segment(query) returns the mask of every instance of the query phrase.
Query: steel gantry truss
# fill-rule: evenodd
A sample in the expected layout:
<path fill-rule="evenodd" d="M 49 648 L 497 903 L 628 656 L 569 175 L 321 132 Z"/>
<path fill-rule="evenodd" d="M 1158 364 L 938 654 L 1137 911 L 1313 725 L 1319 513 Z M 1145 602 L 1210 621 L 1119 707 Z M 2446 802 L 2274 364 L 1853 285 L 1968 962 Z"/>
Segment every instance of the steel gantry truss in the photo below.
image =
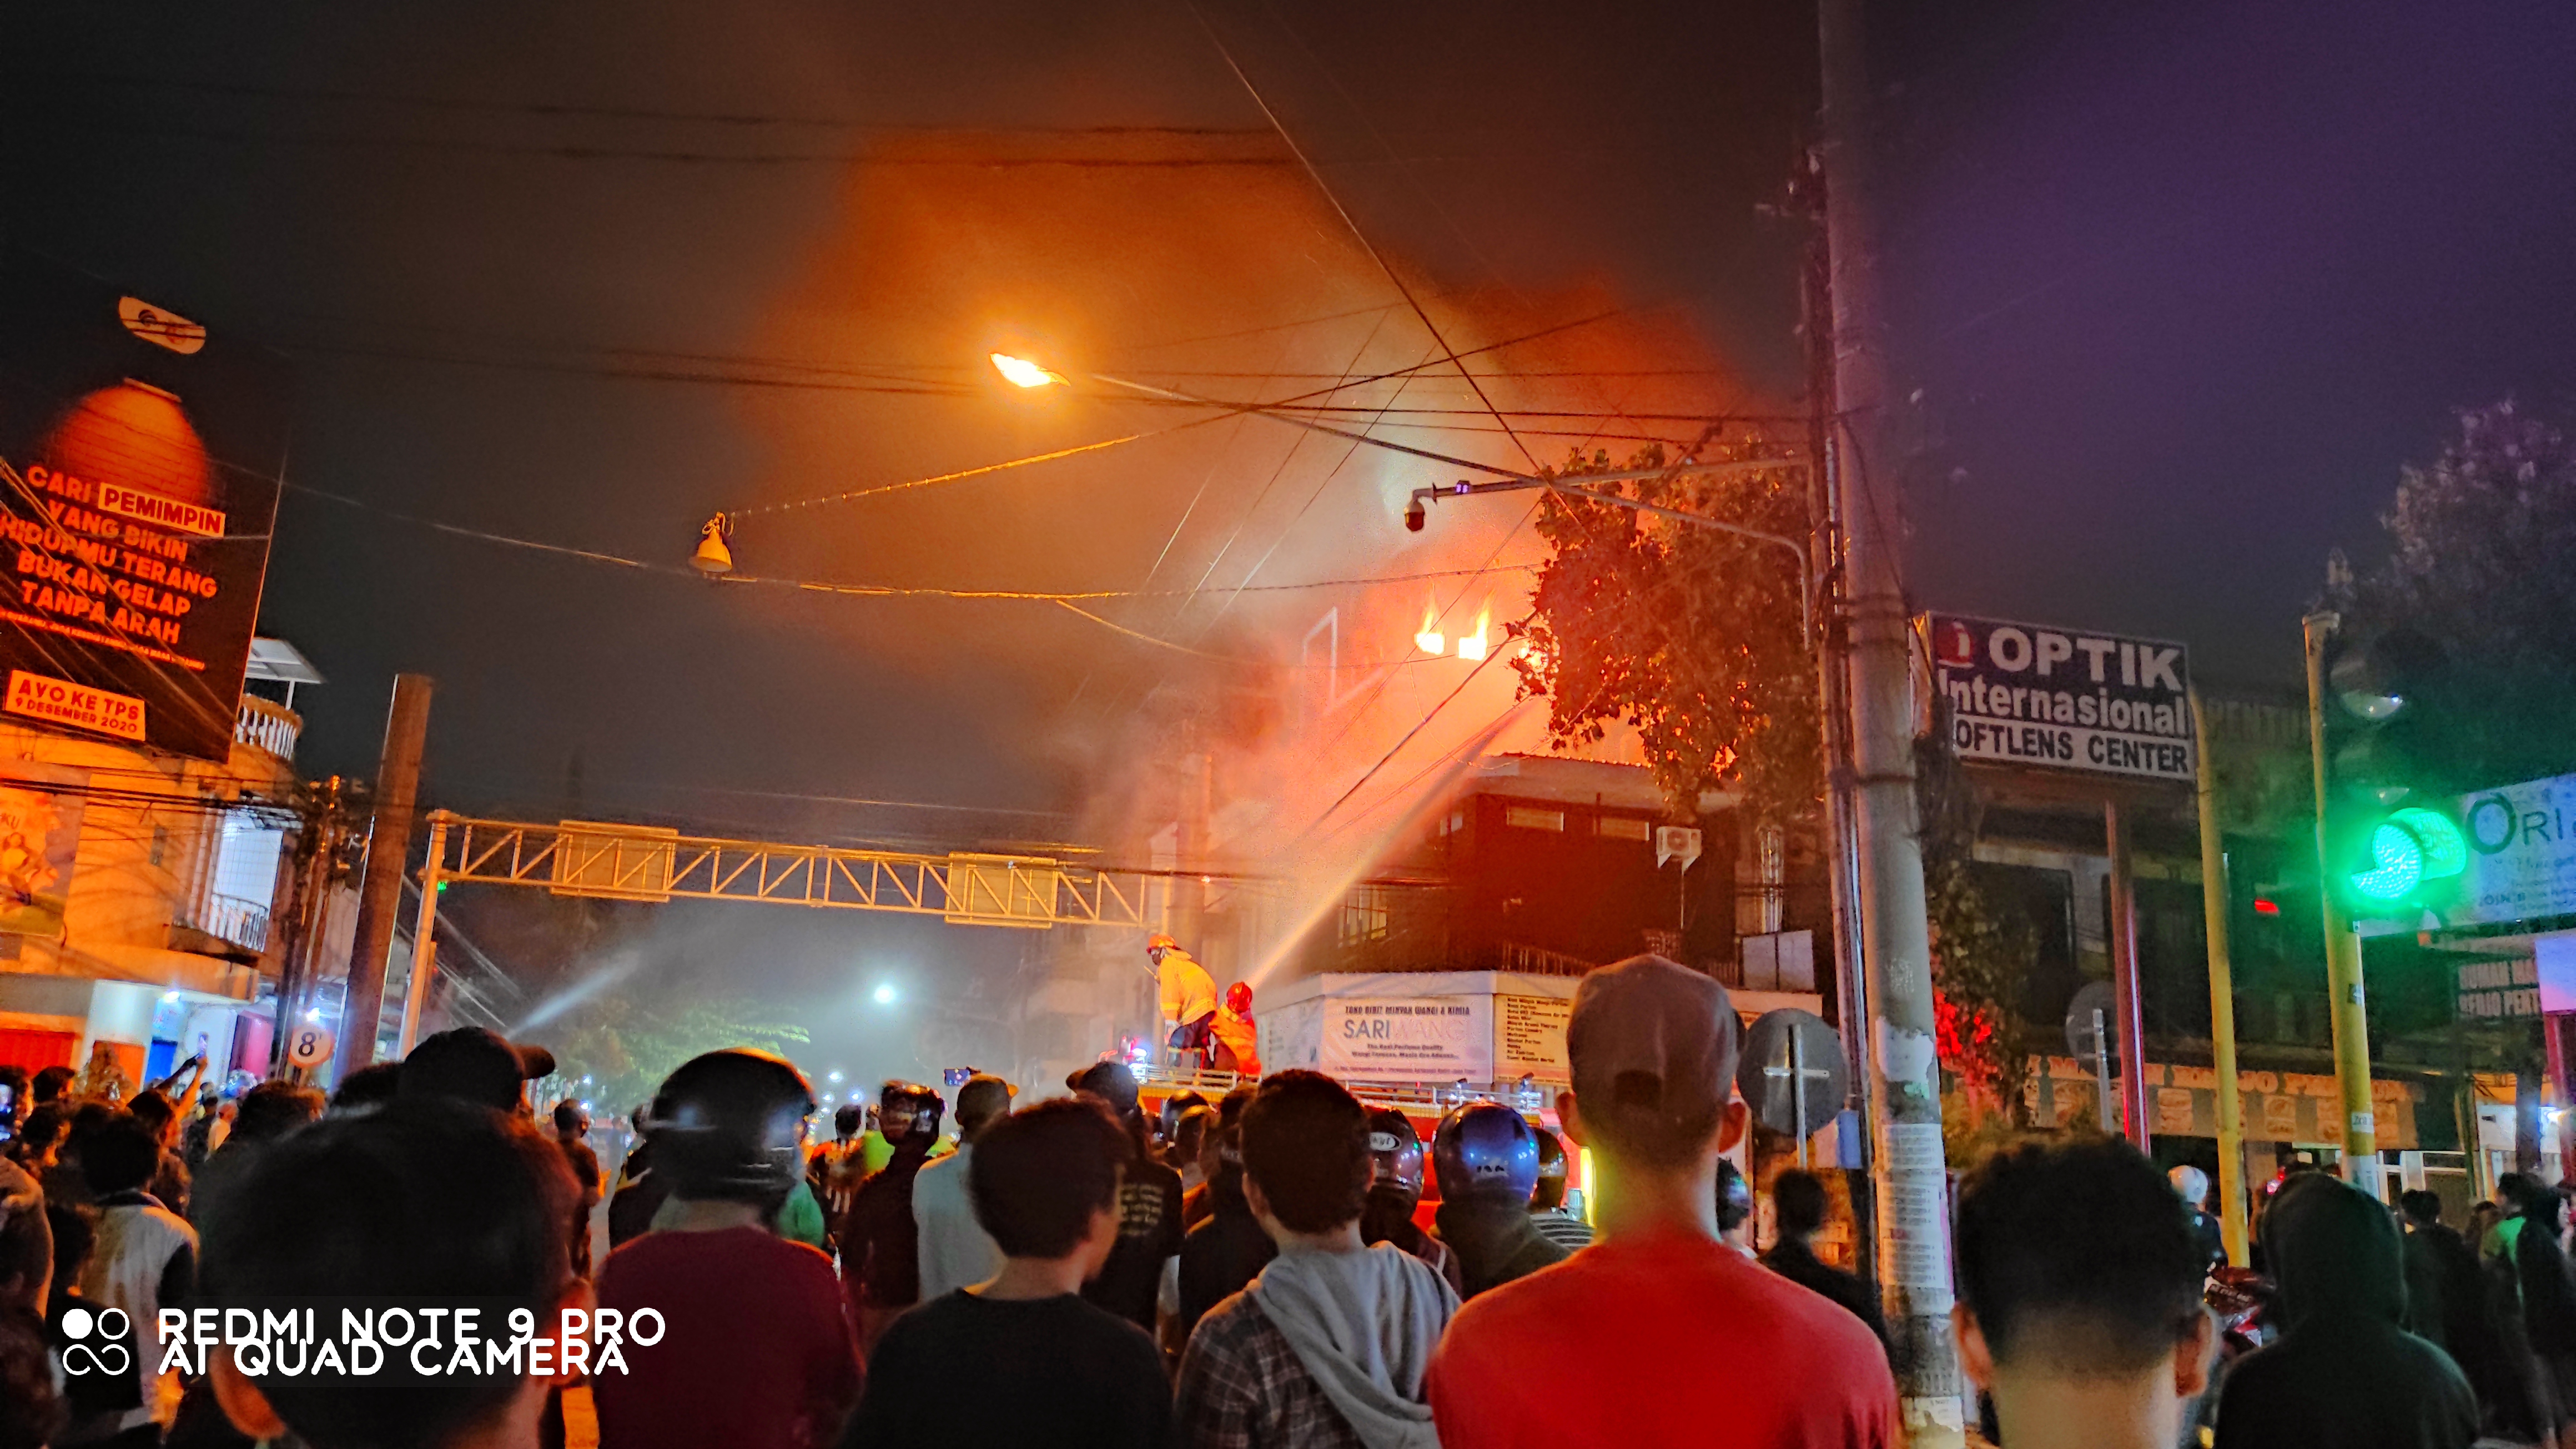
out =
<path fill-rule="evenodd" d="M 1160 878 L 1155 872 L 1102 870 L 1035 856 L 891 851 L 694 837 L 652 827 L 573 821 L 545 824 L 468 818 L 440 810 L 429 815 L 429 846 L 413 934 L 415 958 L 405 1009 L 402 1046 L 406 1054 L 413 1044 L 433 963 L 438 888 L 449 882 L 545 888 L 558 895 L 655 902 L 694 899 L 935 915 L 955 924 L 1044 929 L 1063 924 L 1143 929 L 1158 920 L 1149 888 Z"/>

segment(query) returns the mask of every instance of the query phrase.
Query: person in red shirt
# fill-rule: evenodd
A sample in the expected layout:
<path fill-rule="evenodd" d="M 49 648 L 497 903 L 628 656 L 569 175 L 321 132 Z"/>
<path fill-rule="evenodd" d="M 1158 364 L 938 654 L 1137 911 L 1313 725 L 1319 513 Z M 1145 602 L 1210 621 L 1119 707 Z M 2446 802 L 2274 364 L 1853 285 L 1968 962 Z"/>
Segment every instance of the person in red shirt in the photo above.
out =
<path fill-rule="evenodd" d="M 1892 1449 L 1903 1442 L 1894 1382 L 1876 1338 L 1843 1308 L 1764 1269 L 1721 1241 L 1716 1216 L 1717 1162 L 1745 1129 L 1745 1108 L 1729 1101 L 1739 1028 L 1724 988 L 1712 979 L 1658 957 L 1638 957 L 1589 973 L 1579 986 L 1567 1032 L 1573 1090 L 1558 1099 L 1568 1136 L 1593 1150 L 1600 1173 L 1596 1243 L 1565 1261 L 1484 1293 L 1459 1311 L 1430 1366 L 1427 1392 L 1443 1449 L 1640 1449 L 1684 1445 L 1723 1449 Z"/>
<path fill-rule="evenodd" d="M 651 1137 L 656 1175 L 668 1173 L 678 1219 L 616 1248 L 600 1266 L 599 1306 L 628 1316 L 653 1309 L 664 1325 L 661 1339 L 648 1346 L 630 1332 L 623 1347 L 628 1372 L 593 1376 L 601 1449 L 809 1449 L 832 1443 L 861 1392 L 856 1334 L 829 1260 L 813 1247 L 777 1238 L 767 1227 L 803 1170 L 800 1126 L 815 1104 L 809 1085 L 791 1064 L 765 1052 L 729 1049 L 692 1058 L 665 1081 L 653 1104 Z"/>

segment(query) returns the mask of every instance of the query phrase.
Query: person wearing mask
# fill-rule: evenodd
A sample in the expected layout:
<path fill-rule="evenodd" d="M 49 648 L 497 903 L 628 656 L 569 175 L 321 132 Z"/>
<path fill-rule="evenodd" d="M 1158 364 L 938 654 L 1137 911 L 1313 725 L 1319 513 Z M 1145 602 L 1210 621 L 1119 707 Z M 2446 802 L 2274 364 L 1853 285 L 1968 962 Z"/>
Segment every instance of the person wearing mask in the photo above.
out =
<path fill-rule="evenodd" d="M 1414 1216 L 1423 1191 L 1425 1168 L 1423 1145 L 1409 1118 L 1393 1108 L 1372 1109 L 1369 1119 L 1372 1179 L 1361 1224 L 1362 1241 L 1370 1245 L 1387 1241 L 1427 1263 L 1457 1292 L 1463 1292 L 1458 1255 L 1416 1223 Z"/>
<path fill-rule="evenodd" d="M 920 1300 L 920 1247 L 912 1203 L 916 1177 L 937 1140 L 944 1106 L 937 1094 L 925 1085 L 891 1080 L 881 1088 L 879 1115 L 894 1155 L 860 1187 L 839 1234 L 844 1276 L 856 1306 L 862 1354 L 870 1350 L 894 1317 Z"/>
<path fill-rule="evenodd" d="M 206 1221 L 202 1300 L 207 1308 L 252 1310 L 285 1301 L 481 1302 L 486 1323 L 524 1309 L 551 1334 L 566 1310 L 590 1310 L 590 1288 L 571 1274 L 567 1231 L 576 1192 L 560 1152 L 525 1116 L 503 1115 L 456 1098 L 434 1095 L 393 1100 L 362 1116 L 334 1116 L 264 1152 Z M 524 1355 L 482 1373 L 440 1374 L 397 1386 L 380 1379 L 245 1372 L 230 1353 L 208 1354 L 213 1397 L 234 1428 L 253 1441 L 318 1449 L 472 1449 L 535 1445 L 548 1397 L 580 1376 L 552 1354 L 543 1373 Z"/>
<path fill-rule="evenodd" d="M 960 1086 L 957 1109 L 962 1138 L 954 1154 L 922 1165 L 912 1188 L 912 1206 L 918 1240 L 919 1296 L 923 1303 L 992 1278 L 1003 1266 L 1003 1253 L 974 1211 L 969 1188 L 976 1142 L 1010 1113 L 1014 1087 L 1000 1076 L 978 1073 Z"/>
<path fill-rule="evenodd" d="M 1153 1157 L 1148 1144 L 1134 1076 L 1124 1064 L 1100 1061 L 1077 1077 L 1077 1091 L 1101 1102 L 1128 1133 L 1134 1154 L 1121 1179 L 1121 1235 L 1104 1266 L 1083 1289 L 1085 1298 L 1153 1334 L 1157 1326 L 1158 1304 L 1166 1261 L 1178 1255 L 1183 1239 L 1180 1175 Z"/>
<path fill-rule="evenodd" d="M 1557 1099 L 1569 1139 L 1590 1150 L 1601 1177 L 1595 1243 L 1566 1261 L 1485 1293 L 1462 1308 L 1433 1361 L 1428 1388 L 1442 1442 L 1455 1449 L 1604 1449 L 1686 1444 L 1721 1449 L 1892 1449 L 1904 1440 L 1893 1379 L 1879 1343 L 1847 1312 L 1743 1258 L 1719 1239 L 1715 1219 L 1716 1163 L 1746 1130 L 1746 1108 L 1730 1099 L 1741 1028 L 1723 985 L 1661 957 L 1640 956 L 1589 972 L 1579 983 L 1566 1034 L 1572 1088 Z"/>
<path fill-rule="evenodd" d="M 137 1391 L 118 1421 L 118 1432 L 154 1442 L 176 1415 L 182 1387 L 177 1371 L 163 1372 L 159 1310 L 186 1307 L 194 1290 L 199 1241 L 197 1231 L 146 1190 L 162 1156 L 159 1135 L 144 1121 L 122 1110 L 92 1131 L 82 1145 L 82 1168 L 98 1211 L 96 1248 L 79 1281 L 82 1297 L 95 1309 L 121 1309 L 129 1318 L 127 1346 L 136 1358 L 132 1374 Z"/>
<path fill-rule="evenodd" d="M 1439 1444 L 1422 1384 L 1435 1345 L 1457 1309 L 1457 1297 L 1428 1265 L 1389 1244 L 1364 1245 L 1359 1232 L 1371 1173 L 1367 1111 L 1339 1084 L 1315 1071 L 1289 1070 L 1266 1079 L 1241 1119 L 1248 1203 L 1279 1252 L 1247 1288 L 1218 1304 L 1195 1326 L 1181 1363 L 1175 1406 L 1176 1444 L 1192 1449 L 1434 1449 Z"/>
<path fill-rule="evenodd" d="M 1167 1063 L 1193 1068 L 1203 1064 L 1218 1003 L 1213 978 L 1169 934 L 1157 933 L 1149 937 L 1145 950 L 1156 981 L 1160 1019 L 1166 1032 Z"/>
<path fill-rule="evenodd" d="M 1775 1180 L 1772 1188 L 1777 1238 L 1773 1247 L 1761 1260 L 1766 1268 L 1842 1307 L 1867 1326 L 1884 1347 L 1887 1334 L 1878 1292 L 1855 1275 L 1822 1262 L 1813 1251 L 1812 1240 L 1825 1224 L 1829 1199 L 1822 1179 L 1800 1169 L 1788 1169 Z"/>
<path fill-rule="evenodd" d="M 2182 1439 L 2188 1407 L 2207 1385 L 2215 1327 L 2199 1301 L 2205 1268 L 2190 1220 L 2172 1189 L 2141 1154 L 2119 1138 L 2093 1138 L 2008 1148 L 1981 1162 L 1960 1187 L 1955 1225 L 1959 1301 L 1952 1314 L 1962 1369 L 1991 1398 L 2009 1449 L 2170 1449 Z M 2265 1442 L 2279 1445 L 2339 1443 L 2295 1433 Z"/>
<path fill-rule="evenodd" d="M 1211 1307 L 1244 1288 L 1277 1253 L 1276 1245 L 1252 1213 L 1244 1189 L 1239 1120 L 1231 1125 L 1221 1124 L 1211 1136 L 1212 1164 L 1206 1190 L 1209 1215 L 1189 1228 L 1177 1260 L 1175 1310 L 1170 1328 L 1172 1340 L 1186 1346 L 1195 1326 Z"/>
<path fill-rule="evenodd" d="M 803 1123 L 815 1104 L 809 1085 L 793 1065 L 770 1053 L 735 1048 L 700 1055 L 671 1073 L 653 1102 L 650 1119 L 656 1176 L 666 1178 L 677 1219 L 616 1248 L 599 1267 L 598 1303 L 627 1314 L 649 1306 L 668 1326 L 658 1344 L 627 1344 L 628 1372 L 593 1377 L 601 1449 L 695 1449 L 720 1444 L 740 1449 L 810 1449 L 837 1434 L 862 1387 L 857 1345 L 845 1299 L 827 1258 L 811 1247 L 778 1239 L 767 1227 L 801 1172 Z"/>
<path fill-rule="evenodd" d="M 1534 1128 L 1516 1111 L 1497 1102 L 1482 1101 L 1451 1109 L 1435 1131 L 1432 1154 L 1441 1197 L 1434 1219 L 1441 1239 L 1457 1256 L 1461 1300 L 1471 1300 L 1494 1288 L 1565 1260 L 1568 1252 L 1540 1236 L 1527 1211 L 1537 1187 L 1539 1148 Z"/>
<path fill-rule="evenodd" d="M 2217 1217 L 2207 1211 L 2210 1183 L 2207 1174 L 2196 1166 L 2185 1164 L 2171 1168 L 2167 1176 L 2172 1188 L 2189 1210 L 2196 1240 L 2202 1248 L 2208 1267 L 2226 1266 L 2227 1258 L 2222 1225 Z"/>
<path fill-rule="evenodd" d="M 591 1218 L 601 1200 L 602 1171 L 598 1156 L 588 1139 L 592 1126 L 591 1117 L 581 1102 L 568 1098 L 555 1104 L 551 1115 L 556 1145 L 563 1156 L 579 1192 L 572 1225 L 572 1250 L 575 1275 L 587 1279 L 592 1269 Z"/>
<path fill-rule="evenodd" d="M 1529 1207 L 1533 1225 L 1541 1237 L 1570 1253 L 1589 1245 L 1594 1240 L 1591 1225 L 1567 1207 L 1570 1161 L 1556 1133 L 1538 1126 L 1539 1166 L 1537 1185 Z"/>
<path fill-rule="evenodd" d="M 1119 1178 L 1131 1152 L 1125 1133 L 1097 1102 L 1077 1097 L 1044 1102 L 1016 1114 L 998 1111 L 974 1130 L 954 1161 L 981 1230 L 999 1247 L 999 1267 L 985 1278 L 930 1298 L 895 1322 L 873 1352 L 867 1389 L 840 1442 L 842 1449 L 929 1449 L 933 1446 L 984 1445 L 1037 1449 L 1163 1449 L 1169 1431 L 1170 1397 L 1159 1354 L 1140 1328 L 1082 1299 L 1080 1286 L 1105 1263 L 1119 1236 Z M 977 1077 L 960 1090 L 961 1116 L 975 1092 Z"/>
<path fill-rule="evenodd" d="M 2284 1185 L 2265 1215 L 2282 1332 L 2280 1338 L 2232 1365 L 2222 1385 L 2217 1412 L 2216 1449 L 2302 1444 L 2344 1449 L 2465 1449 L 2479 1437 L 2479 1407 L 2464 1375 L 2439 1348 L 2403 1330 L 2405 1288 L 2401 1245 L 2395 1223 L 2382 1205 L 2337 1177 L 2313 1172 Z M 2049 1206 L 2053 1219 L 2080 1220 L 2059 1201 Z M 2095 1273 L 2110 1271 L 2097 1256 Z"/>

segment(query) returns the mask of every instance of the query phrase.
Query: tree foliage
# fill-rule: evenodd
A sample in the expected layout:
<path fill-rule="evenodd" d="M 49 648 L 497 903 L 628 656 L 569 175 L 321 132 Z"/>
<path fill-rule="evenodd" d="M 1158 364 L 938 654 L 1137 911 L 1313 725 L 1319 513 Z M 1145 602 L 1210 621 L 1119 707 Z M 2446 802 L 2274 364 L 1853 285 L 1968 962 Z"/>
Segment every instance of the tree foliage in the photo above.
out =
<path fill-rule="evenodd" d="M 2391 547 L 2386 561 L 2362 577 L 2343 604 L 2350 635 L 2404 626 L 2432 638 L 2448 656 L 2446 671 L 2422 697 L 2406 742 L 2426 784 L 2459 790 L 2576 771 L 2576 613 L 2576 493 L 2576 448 L 2563 432 L 2508 401 L 2459 413 L 2457 432 L 2432 464 L 2403 469 L 2392 508 L 2381 519 Z"/>
<path fill-rule="evenodd" d="M 754 1002 L 736 998 L 698 998 L 660 1011 L 646 1006 L 630 994 L 608 990 L 573 1008 L 561 1030 L 558 1075 L 569 1078 L 590 1075 L 604 1109 L 622 1111 L 653 1096 L 664 1078 L 685 1061 L 704 1052 L 733 1047 L 752 1047 L 781 1053 L 810 1039 L 804 1026 L 768 1017 Z"/>
<path fill-rule="evenodd" d="M 1960 1077 L 1975 1116 L 2022 1125 L 2029 1068 L 2018 1003 L 2037 951 L 2037 933 L 2025 910 L 1996 894 L 1973 856 L 1977 826 L 1974 790 L 1946 743 L 1946 727 L 1917 744 L 1917 793 L 1936 1007 L 1937 1044 L 1943 1063 Z"/>
<path fill-rule="evenodd" d="M 1511 629 L 1532 646 L 1513 660 L 1524 695 L 1549 699 L 1551 738 L 1561 746 L 1600 741 L 1613 722 L 1635 727 L 1658 783 L 1678 812 L 1688 814 L 1702 789 L 1727 785 L 1741 790 L 1757 818 L 1781 823 L 1805 818 L 1821 797 L 1817 682 L 1800 612 L 1799 563 L 1786 549 L 1734 534 L 1551 493 L 1541 502 L 1537 527 L 1554 551 L 1536 581 L 1531 615 Z M 1793 538 L 1807 533 L 1803 474 L 1785 461 L 1780 468 L 1722 477 L 1699 474 L 1582 486 Z M 1552 475 L 1578 484 L 1585 475 L 1666 466 L 1661 444 L 1616 465 L 1605 451 L 1574 455 Z M 1757 437 L 1698 450 L 1702 461 L 1762 460 L 1780 450 Z"/>

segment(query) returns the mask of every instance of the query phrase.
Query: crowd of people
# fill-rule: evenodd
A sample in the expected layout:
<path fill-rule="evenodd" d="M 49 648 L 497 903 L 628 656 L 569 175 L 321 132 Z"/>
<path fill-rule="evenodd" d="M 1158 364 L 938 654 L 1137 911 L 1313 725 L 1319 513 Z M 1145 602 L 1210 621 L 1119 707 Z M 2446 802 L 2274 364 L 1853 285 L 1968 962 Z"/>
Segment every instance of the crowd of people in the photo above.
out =
<path fill-rule="evenodd" d="M 60 1068 L 8 1086 L 30 1105 L 0 1162 L 0 1449 L 291 1444 L 317 1449 L 550 1449 L 566 1442 L 565 1392 L 587 1382 L 602 1449 L 1121 1445 L 1206 1449 L 1896 1445 L 1906 1440 L 1877 1293 L 1816 1250 L 1833 1205 L 1827 1181 L 1795 1170 L 1772 1179 L 1770 1249 L 1753 1253 L 1754 1192 L 1726 1157 L 1747 1129 L 1733 1082 L 1738 1026 L 1722 985 L 1645 956 L 1587 974 L 1571 1008 L 1562 1141 L 1511 1105 L 1478 1101 L 1450 1109 L 1431 1135 L 1315 1071 L 1281 1070 L 1212 1102 L 1184 1094 L 1149 1118 L 1127 1067 L 1102 1061 L 1029 1105 L 1000 1077 L 976 1073 L 956 1089 L 954 1139 L 940 1092 L 897 1081 L 813 1140 L 816 1094 L 794 1065 L 759 1050 L 712 1051 L 676 1069 L 637 1116 L 642 1138 L 605 1176 L 579 1102 L 534 1112 L 527 1090 L 553 1063 L 486 1030 L 452 1030 L 321 1092 L 263 1082 L 233 1102 L 147 1087 L 125 1102 L 85 1098 Z M 2512 1178 L 2505 1208 L 2463 1235 L 2420 1193 L 2397 1214 L 2323 1172 L 2290 1177 L 2262 1214 L 2271 1329 L 2225 1350 L 2203 1290 L 2217 1254 L 2198 1183 L 2109 1138 L 2058 1138 L 2008 1147 L 1968 1173 L 1957 1191 L 1955 1346 L 1992 1438 L 2012 1447 L 2302 1444 L 2464 1449 L 2486 1430 L 2549 1443 L 2576 1418 L 2576 1309 L 2557 1189 Z M 658 1323 L 625 1337 L 620 1367 L 531 1353 L 451 1377 L 351 1381 L 247 1368 L 223 1353 L 180 1369 L 161 1353 L 161 1312 L 323 1302 L 475 1303 L 592 1325 Z M 125 1372 L 67 1372 L 112 1309 L 125 1315 Z M 1567 1210 L 1568 1141 L 1590 1151 L 1599 1191 L 1584 1213 Z"/>

